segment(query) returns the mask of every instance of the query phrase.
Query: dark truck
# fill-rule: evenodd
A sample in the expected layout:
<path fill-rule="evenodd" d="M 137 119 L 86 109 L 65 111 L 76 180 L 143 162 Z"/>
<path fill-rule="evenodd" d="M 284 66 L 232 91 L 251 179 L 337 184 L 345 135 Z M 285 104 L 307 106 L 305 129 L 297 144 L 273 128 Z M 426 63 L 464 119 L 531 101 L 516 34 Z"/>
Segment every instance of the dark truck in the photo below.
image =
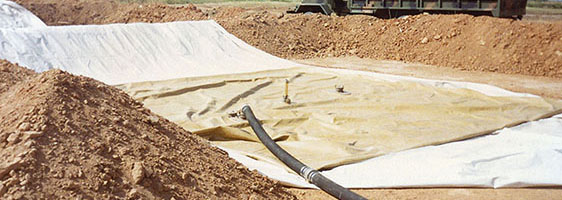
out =
<path fill-rule="evenodd" d="M 454 14 L 461 13 L 479 16 L 484 15 L 505 18 L 514 18 L 521 19 L 526 12 L 526 8 L 527 0 L 303 0 L 295 9 L 290 11 L 300 13 L 319 12 L 328 15 L 335 13 L 339 15 L 352 14 L 368 14 L 383 18 L 390 18 L 422 13 L 426 12 L 434 14 Z"/>

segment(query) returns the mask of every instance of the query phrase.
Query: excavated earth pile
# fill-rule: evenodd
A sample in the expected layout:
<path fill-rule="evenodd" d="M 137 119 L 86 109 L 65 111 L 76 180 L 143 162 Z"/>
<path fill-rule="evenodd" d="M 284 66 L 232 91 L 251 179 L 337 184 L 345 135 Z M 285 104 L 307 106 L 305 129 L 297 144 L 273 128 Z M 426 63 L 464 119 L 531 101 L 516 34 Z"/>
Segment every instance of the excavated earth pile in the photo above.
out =
<path fill-rule="evenodd" d="M 213 19 L 220 23 L 226 30 L 250 44 L 269 53 L 283 58 L 298 59 L 326 57 L 355 56 L 366 58 L 396 60 L 421 63 L 473 71 L 485 71 L 562 78 L 562 22 L 540 23 L 519 21 L 489 17 L 475 17 L 467 15 L 420 15 L 399 19 L 384 20 L 369 16 L 355 15 L 341 17 L 320 15 L 288 14 L 264 11 L 260 12 L 233 7 L 224 7 L 203 11 L 192 5 L 182 6 L 172 6 L 157 4 L 125 4 L 108 1 L 90 1 L 86 2 L 74 0 L 53 1 L 49 0 L 16 1 L 29 9 L 50 25 L 123 23 L 140 22 L 163 22 L 191 20 Z"/>
<path fill-rule="evenodd" d="M 0 199 L 18 199 L 22 197 L 34 199 L 62 199 L 66 198 L 109 199 L 123 198 L 198 199 L 296 199 L 280 185 L 256 173 L 252 172 L 233 160 L 223 151 L 209 145 L 207 141 L 195 136 L 169 121 L 154 114 L 120 90 L 89 78 L 75 76 L 59 70 L 53 70 L 38 74 L 4 61 L 0 61 L 0 156 Z"/>
<path fill-rule="evenodd" d="M 419 15 L 401 19 L 383 20 L 368 16 L 355 16 L 336 17 L 320 15 L 290 15 L 277 18 L 266 13 L 252 15 L 237 22 L 231 21 L 219 21 L 227 30 L 251 44 L 270 53 L 284 57 L 297 59 L 321 57 L 356 56 L 367 58 L 396 60 L 457 68 L 463 70 L 500 72 L 504 73 L 554 77 L 562 77 L 562 23 L 554 24 L 533 23 L 487 17 L 475 17 L 468 15 Z"/>
<path fill-rule="evenodd" d="M 35 72 L 29 69 L 15 65 L 6 61 L 2 60 L 0 60 L 0 94 L 6 92 L 9 88 L 17 83 L 22 81 L 35 74 Z"/>
<path fill-rule="evenodd" d="M 170 6 L 162 4 L 139 4 L 133 3 L 129 4 L 108 0 L 90 0 L 86 1 L 74 0 L 15 0 L 15 2 L 25 7 L 39 17 L 49 25 L 73 25 L 96 24 L 121 23 L 144 22 L 152 23 L 153 22 L 165 22 L 178 21 L 197 20 L 208 19 L 207 15 L 203 13 L 200 9 L 191 4 L 184 6 Z"/>

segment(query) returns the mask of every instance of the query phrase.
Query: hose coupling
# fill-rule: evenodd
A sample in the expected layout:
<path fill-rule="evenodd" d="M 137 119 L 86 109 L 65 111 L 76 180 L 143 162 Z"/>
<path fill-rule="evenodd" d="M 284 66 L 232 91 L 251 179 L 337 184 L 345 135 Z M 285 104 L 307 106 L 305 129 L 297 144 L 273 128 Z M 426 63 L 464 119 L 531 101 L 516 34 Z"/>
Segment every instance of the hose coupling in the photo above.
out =
<path fill-rule="evenodd" d="M 312 183 L 312 178 L 318 174 L 318 171 L 311 168 L 307 166 L 303 166 L 300 170 L 300 175 L 304 178 L 310 183 Z"/>

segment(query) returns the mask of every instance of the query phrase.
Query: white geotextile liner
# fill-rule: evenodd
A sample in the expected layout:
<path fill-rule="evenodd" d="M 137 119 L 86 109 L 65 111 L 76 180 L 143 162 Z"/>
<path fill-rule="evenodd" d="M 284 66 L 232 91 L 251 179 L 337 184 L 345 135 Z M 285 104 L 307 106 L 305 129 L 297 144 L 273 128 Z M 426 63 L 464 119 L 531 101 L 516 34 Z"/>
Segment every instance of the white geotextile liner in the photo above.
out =
<path fill-rule="evenodd" d="M 495 135 L 491 135 L 435 146 L 428 146 L 385 155 L 354 164 L 347 165 L 321 172 L 326 176 L 345 187 L 352 188 L 424 187 L 491 187 L 495 188 L 512 187 L 562 186 L 562 114 L 550 118 L 523 124 L 518 126 L 497 131 Z M 287 172 L 286 168 L 251 159 L 233 150 L 223 148 L 232 157 L 250 168 L 288 185 L 299 187 L 314 187 L 297 175 Z"/>
<path fill-rule="evenodd" d="M 85 26 L 63 26 L 40 28 L 10 29 L 0 29 L 0 58 L 10 61 L 40 72 L 56 68 L 75 74 L 91 77 L 109 84 L 115 84 L 144 81 L 162 80 L 185 77 L 212 75 L 224 73 L 238 73 L 297 66 L 298 64 L 272 56 L 251 46 L 230 34 L 214 21 L 192 21 L 154 24 L 141 23 L 133 24 L 91 25 Z"/>
<path fill-rule="evenodd" d="M 46 27 L 45 23 L 42 22 L 39 18 L 29 11 L 23 7 L 12 1 L 8 1 L 0 0 L 0 28 L 15 28 L 38 27 Z"/>

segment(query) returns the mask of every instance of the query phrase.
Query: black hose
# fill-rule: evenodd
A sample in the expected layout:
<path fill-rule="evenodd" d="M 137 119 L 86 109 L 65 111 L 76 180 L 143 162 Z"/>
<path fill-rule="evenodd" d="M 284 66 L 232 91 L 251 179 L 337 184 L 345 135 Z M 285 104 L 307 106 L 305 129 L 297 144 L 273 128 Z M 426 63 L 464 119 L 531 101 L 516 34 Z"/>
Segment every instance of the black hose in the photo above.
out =
<path fill-rule="evenodd" d="M 294 171 L 311 183 L 315 185 L 335 198 L 347 200 L 365 200 L 367 199 L 341 186 L 322 175 L 319 171 L 313 169 L 303 164 L 275 143 L 269 136 L 256 118 L 251 109 L 247 104 L 242 109 L 244 116 L 247 120 L 261 142 L 279 159 Z"/>

